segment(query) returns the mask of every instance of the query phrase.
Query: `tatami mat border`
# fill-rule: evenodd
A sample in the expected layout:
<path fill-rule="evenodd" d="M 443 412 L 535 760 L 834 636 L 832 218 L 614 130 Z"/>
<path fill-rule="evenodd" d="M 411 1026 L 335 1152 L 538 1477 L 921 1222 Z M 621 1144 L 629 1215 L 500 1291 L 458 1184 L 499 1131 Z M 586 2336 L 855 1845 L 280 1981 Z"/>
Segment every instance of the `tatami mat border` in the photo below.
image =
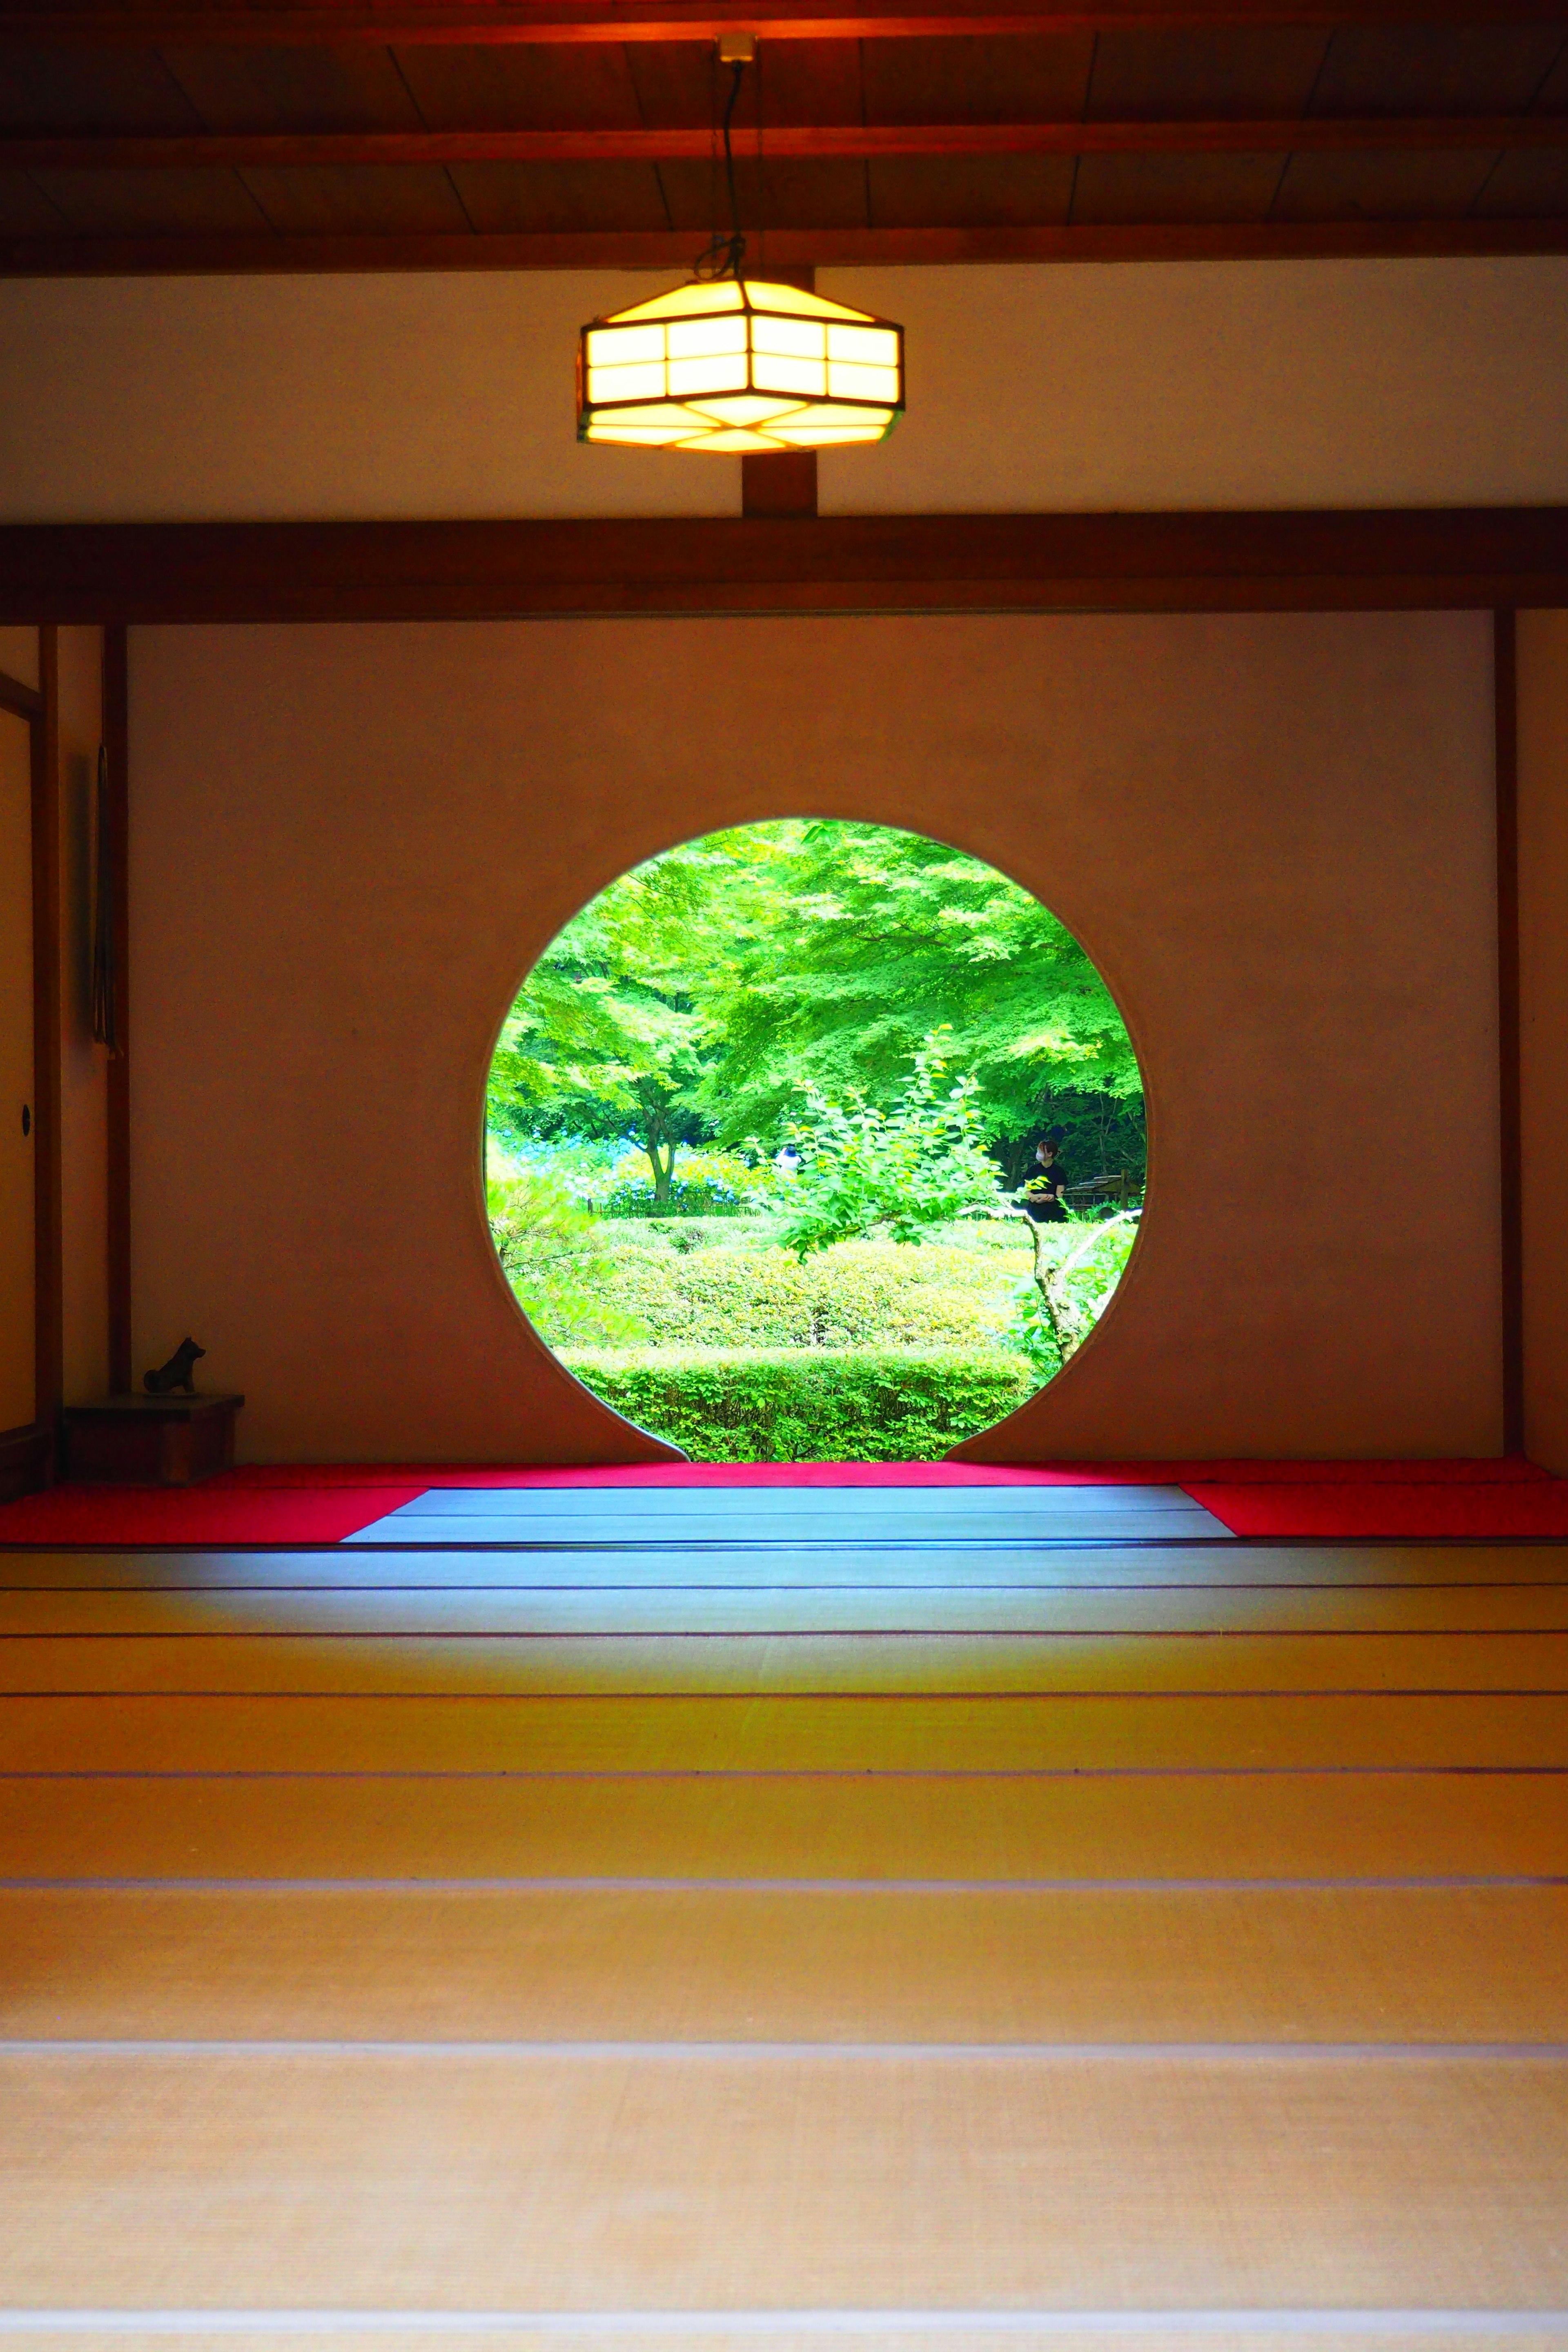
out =
<path fill-rule="evenodd" d="M 25 1893 L 143 1894 L 149 1895 L 278 1896 L 320 1895 L 668 1895 L 695 1894 L 826 1896 L 967 1896 L 998 1895 L 1151 1895 L 1481 1891 L 1568 1887 L 1567 1874 L 1480 1874 L 1407 1876 L 1043 1878 L 943 1879 L 574 1876 L 439 1878 L 232 1878 L 163 1876 L 0 1877 L 0 1895 Z"/>
<path fill-rule="evenodd" d="M 1568 2327 L 1568 2309 L 1275 2308 L 1163 2310 L 749 2310 L 545 2312 L 362 2309 L 0 2310 L 0 2334 L 89 2332 L 138 2334 L 362 2334 L 381 2331 L 478 2334 L 525 2331 L 568 2340 L 611 2336 L 630 2329 L 673 2339 L 781 2332 L 850 2337 L 913 2329 L 929 2334 L 984 2333 L 1002 2337 L 1029 2334 L 1201 2332 L 1223 2336 L 1257 2332 L 1328 2338 L 1338 2333 L 1375 2339 L 1424 2334 L 1534 2336 Z"/>
<path fill-rule="evenodd" d="M 0 2060 L 233 2060 L 446 2059 L 628 2064 L 854 2063 L 1006 2064 L 1240 2064 L 1568 2065 L 1568 2042 L 957 2042 L 820 2041 L 734 2042 L 348 2039 L 342 2038 L 0 2038 Z"/>

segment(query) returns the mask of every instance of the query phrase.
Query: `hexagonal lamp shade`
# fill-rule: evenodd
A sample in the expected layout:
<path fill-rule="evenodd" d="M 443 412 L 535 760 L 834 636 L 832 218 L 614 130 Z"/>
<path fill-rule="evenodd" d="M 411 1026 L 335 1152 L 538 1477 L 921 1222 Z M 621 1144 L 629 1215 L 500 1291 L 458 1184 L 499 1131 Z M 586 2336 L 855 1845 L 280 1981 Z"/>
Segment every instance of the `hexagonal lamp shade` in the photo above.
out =
<path fill-rule="evenodd" d="M 742 453 L 840 446 L 883 440 L 905 407 L 902 328 L 788 285 L 725 278 L 691 283 L 590 323 L 581 332 L 578 364 L 578 438 L 591 443 Z"/>

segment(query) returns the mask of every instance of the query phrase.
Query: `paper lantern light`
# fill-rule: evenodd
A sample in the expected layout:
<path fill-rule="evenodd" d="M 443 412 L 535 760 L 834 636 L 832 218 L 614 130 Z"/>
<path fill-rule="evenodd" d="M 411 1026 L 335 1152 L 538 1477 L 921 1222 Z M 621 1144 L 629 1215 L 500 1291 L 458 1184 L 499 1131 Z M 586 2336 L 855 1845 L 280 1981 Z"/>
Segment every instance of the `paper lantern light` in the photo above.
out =
<path fill-rule="evenodd" d="M 692 282 L 590 323 L 581 332 L 578 364 L 578 438 L 598 444 L 705 450 L 725 454 L 841 446 L 886 439 L 905 407 L 902 328 L 795 287 L 734 277 Z"/>

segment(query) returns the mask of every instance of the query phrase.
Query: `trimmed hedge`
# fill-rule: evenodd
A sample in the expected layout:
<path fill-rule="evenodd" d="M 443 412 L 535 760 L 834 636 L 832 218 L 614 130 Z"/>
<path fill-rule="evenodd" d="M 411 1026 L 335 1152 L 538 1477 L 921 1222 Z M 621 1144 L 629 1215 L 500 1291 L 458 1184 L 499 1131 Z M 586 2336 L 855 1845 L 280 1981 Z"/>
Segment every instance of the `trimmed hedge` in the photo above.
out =
<path fill-rule="evenodd" d="M 561 1349 L 561 1360 L 587 1387 L 624 1417 L 679 1446 L 700 1461 L 871 1460 L 890 1462 L 931 1459 L 1016 1410 L 1039 1386 L 1039 1377 L 1023 1356 L 959 1349 L 752 1349 L 689 1348 L 628 1350 Z"/>
<path fill-rule="evenodd" d="M 1015 1289 L 1029 1265 L 1027 1238 L 1020 1234 L 1010 1256 L 934 1244 L 915 1247 L 878 1241 L 841 1243 L 801 1264 L 785 1250 L 635 1245 L 613 1239 L 604 1247 L 598 1276 L 607 1304 L 637 1320 L 668 1348 L 987 1349 L 1013 1318 Z"/>

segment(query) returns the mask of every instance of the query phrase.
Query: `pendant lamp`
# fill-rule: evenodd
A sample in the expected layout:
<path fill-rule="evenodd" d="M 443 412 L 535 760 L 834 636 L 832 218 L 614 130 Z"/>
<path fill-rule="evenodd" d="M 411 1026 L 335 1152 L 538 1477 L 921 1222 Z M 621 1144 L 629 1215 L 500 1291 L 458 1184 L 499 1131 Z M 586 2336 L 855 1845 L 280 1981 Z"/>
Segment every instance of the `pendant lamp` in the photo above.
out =
<path fill-rule="evenodd" d="M 726 455 L 840 446 L 884 440 L 904 409 L 903 331 L 900 326 L 804 289 L 746 276 L 734 178 L 731 125 L 742 74 L 753 50 L 748 40 L 742 55 L 720 53 L 733 71 L 723 122 L 723 146 L 733 225 L 730 236 L 718 237 L 702 261 L 717 258 L 719 268 L 664 294 L 591 321 L 580 332 L 577 380 L 578 439 L 596 444 L 705 450 Z"/>
<path fill-rule="evenodd" d="M 835 446 L 884 440 L 904 407 L 903 336 L 899 326 L 790 286 L 736 277 L 693 282 L 592 322 L 582 331 L 578 377 L 578 438 L 588 442 L 710 450 L 724 454 Z"/>

